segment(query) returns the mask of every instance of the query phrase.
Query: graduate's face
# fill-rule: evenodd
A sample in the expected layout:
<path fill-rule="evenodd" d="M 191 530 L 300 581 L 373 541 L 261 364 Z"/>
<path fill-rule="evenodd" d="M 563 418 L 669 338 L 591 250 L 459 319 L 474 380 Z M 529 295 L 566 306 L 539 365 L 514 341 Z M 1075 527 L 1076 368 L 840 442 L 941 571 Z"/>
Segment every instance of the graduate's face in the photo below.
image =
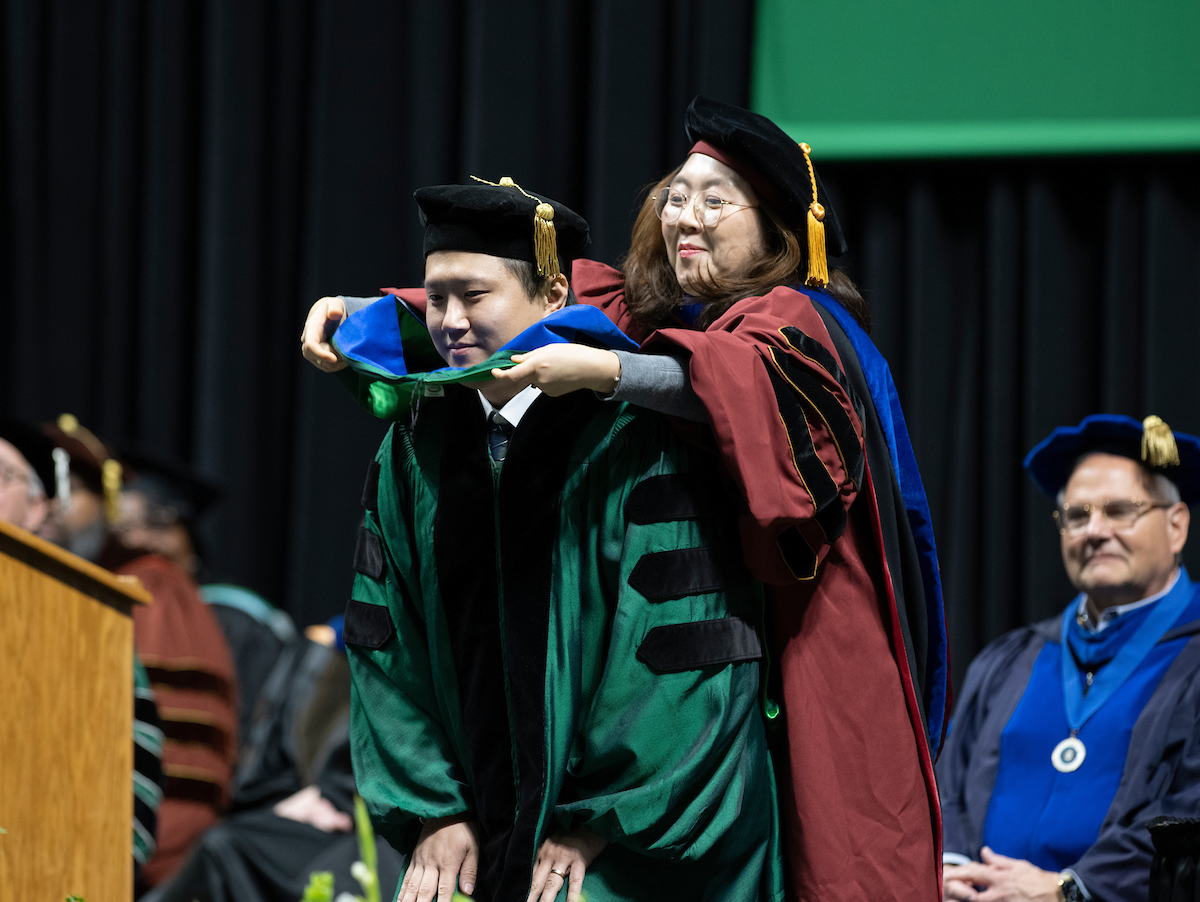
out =
<path fill-rule="evenodd" d="M 735 276 L 746 270 L 766 250 L 765 233 L 753 190 L 733 169 L 704 154 L 692 153 L 670 186 L 689 198 L 679 218 L 673 223 L 661 222 L 662 233 L 668 258 L 685 293 L 702 297 L 705 283 L 717 278 Z M 732 203 L 745 206 L 724 206 L 721 218 L 714 227 L 702 227 L 692 208 L 692 199 L 709 191 Z"/>
<path fill-rule="evenodd" d="M 1061 536 L 1062 555 L 1068 576 L 1077 588 L 1087 593 L 1098 607 L 1129 603 L 1152 595 L 1166 587 L 1174 573 L 1176 556 L 1186 543 L 1189 515 L 1187 505 L 1180 503 L 1151 510 L 1138 518 L 1131 528 L 1116 529 L 1097 512 L 1093 513 L 1086 532 L 1078 535 L 1067 533 Z M 1097 453 L 1084 458 L 1077 466 L 1064 490 L 1063 501 L 1071 505 L 1103 505 L 1106 501 L 1130 499 L 1162 502 L 1145 485 L 1141 465 L 1126 457 Z"/>
<path fill-rule="evenodd" d="M 482 362 L 517 335 L 549 313 L 561 307 L 566 298 L 566 279 L 560 276 L 546 295 L 530 296 L 519 277 L 507 267 L 501 258 L 479 253 L 452 251 L 437 251 L 427 255 L 425 272 L 425 288 L 428 300 L 426 322 L 435 347 L 449 366 L 464 368 Z"/>

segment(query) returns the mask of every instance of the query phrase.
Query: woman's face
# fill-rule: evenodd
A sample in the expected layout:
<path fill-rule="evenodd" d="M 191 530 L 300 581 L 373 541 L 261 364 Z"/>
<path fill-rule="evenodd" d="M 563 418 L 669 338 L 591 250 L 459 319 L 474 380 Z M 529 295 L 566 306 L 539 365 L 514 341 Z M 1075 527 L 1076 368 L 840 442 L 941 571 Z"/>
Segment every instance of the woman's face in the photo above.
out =
<path fill-rule="evenodd" d="M 671 224 L 661 222 L 662 232 L 668 258 L 685 293 L 699 296 L 706 280 L 737 275 L 746 269 L 765 250 L 765 235 L 759 212 L 755 209 L 757 198 L 747 183 L 731 168 L 704 154 L 695 153 L 690 156 L 669 187 L 689 197 L 678 220 Z M 716 226 L 703 228 L 691 206 L 695 198 L 712 194 L 739 206 L 723 205 L 721 217 Z"/>

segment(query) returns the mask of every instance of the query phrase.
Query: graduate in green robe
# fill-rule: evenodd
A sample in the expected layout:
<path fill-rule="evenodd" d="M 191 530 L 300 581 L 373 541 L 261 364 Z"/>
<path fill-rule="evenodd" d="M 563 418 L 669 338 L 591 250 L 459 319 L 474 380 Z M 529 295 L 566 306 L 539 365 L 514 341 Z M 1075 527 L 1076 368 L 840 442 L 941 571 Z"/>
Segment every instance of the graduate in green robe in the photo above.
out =
<path fill-rule="evenodd" d="M 398 900 L 448 899 L 454 885 L 482 900 L 614 900 L 775 900 L 783 897 L 776 799 L 760 704 L 761 593 L 740 562 L 734 517 L 714 454 L 680 440 L 665 417 L 575 392 L 558 398 L 481 383 L 465 385 L 443 372 L 439 380 L 419 380 L 416 399 L 383 442 L 363 492 L 366 518 L 355 555 L 356 579 L 344 622 L 353 680 L 351 737 L 356 781 L 380 833 L 411 858 Z M 435 346 L 450 365 L 476 373 L 508 341 L 565 305 L 570 293 L 558 259 L 572 259 L 587 242 L 587 224 L 564 206 L 534 197 L 505 179 L 500 185 L 430 187 L 416 193 L 425 221 L 427 324 Z"/>

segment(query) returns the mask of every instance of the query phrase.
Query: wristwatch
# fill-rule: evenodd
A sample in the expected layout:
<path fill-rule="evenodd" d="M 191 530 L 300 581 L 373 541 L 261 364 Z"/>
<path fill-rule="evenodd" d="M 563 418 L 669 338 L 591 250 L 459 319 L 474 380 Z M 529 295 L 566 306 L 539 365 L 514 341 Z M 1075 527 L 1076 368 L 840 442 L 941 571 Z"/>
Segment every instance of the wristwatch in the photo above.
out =
<path fill-rule="evenodd" d="M 1084 897 L 1076 881 L 1074 876 L 1066 872 L 1062 872 L 1059 877 L 1058 886 L 1059 898 L 1064 902 L 1084 902 Z"/>

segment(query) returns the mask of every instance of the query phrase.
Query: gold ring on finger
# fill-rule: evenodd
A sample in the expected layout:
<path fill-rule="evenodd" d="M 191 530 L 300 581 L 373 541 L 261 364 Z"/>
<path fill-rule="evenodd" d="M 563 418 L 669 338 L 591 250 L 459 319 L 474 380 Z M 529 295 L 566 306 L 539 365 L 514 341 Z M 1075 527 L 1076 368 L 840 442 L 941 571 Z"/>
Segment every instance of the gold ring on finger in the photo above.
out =
<path fill-rule="evenodd" d="M 554 868 L 551 868 L 549 872 L 558 876 L 564 880 L 566 880 L 567 874 L 564 872 Z"/>

